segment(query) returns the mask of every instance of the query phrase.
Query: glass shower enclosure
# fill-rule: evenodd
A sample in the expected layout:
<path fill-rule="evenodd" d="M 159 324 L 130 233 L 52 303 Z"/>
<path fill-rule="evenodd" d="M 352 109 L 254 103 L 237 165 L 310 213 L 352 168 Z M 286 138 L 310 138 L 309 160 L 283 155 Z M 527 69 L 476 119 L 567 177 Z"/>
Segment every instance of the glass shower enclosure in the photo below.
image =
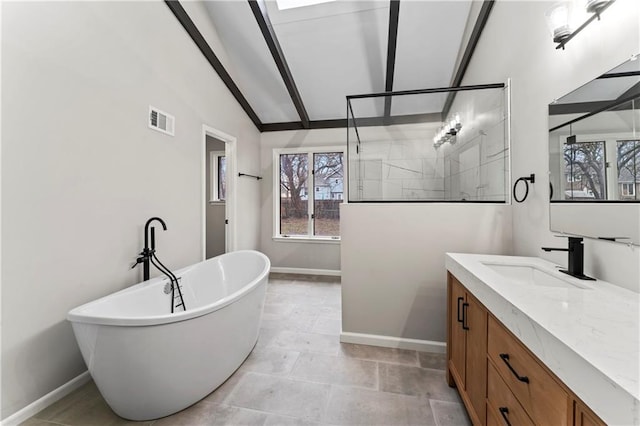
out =
<path fill-rule="evenodd" d="M 504 203 L 509 201 L 509 99 L 508 84 L 492 84 L 347 96 L 348 145 L 348 202 L 487 202 Z"/>

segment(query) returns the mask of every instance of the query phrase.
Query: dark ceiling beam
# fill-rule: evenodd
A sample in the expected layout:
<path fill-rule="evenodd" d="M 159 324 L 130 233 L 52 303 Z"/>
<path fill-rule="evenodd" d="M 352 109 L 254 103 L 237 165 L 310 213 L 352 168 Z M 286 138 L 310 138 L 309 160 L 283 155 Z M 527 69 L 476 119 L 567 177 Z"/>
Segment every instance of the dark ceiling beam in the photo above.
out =
<path fill-rule="evenodd" d="M 178 0 L 164 0 L 171 11 L 181 24 L 202 53 L 240 105 L 255 125 L 257 129 L 261 131 L 263 125 L 259 118 L 231 77 L 188 15 Z"/>
<path fill-rule="evenodd" d="M 385 92 L 389 92 L 393 91 L 394 74 L 395 70 L 397 43 L 397 39 L 399 16 L 400 0 L 391 0 L 390 5 L 388 37 L 387 62 L 386 67 L 386 71 Z M 384 116 L 389 118 L 391 111 L 391 106 L 392 96 L 386 96 L 384 104 Z"/>
<path fill-rule="evenodd" d="M 483 30 L 488 20 L 491 11 L 494 5 L 494 0 L 484 0 L 477 18 L 469 40 L 453 81 L 451 85 L 452 87 L 456 87 L 461 84 L 474 52 Z M 456 92 L 450 92 L 443 107 L 442 115 L 445 120 L 448 115 L 451 107 L 455 99 Z"/>
<path fill-rule="evenodd" d="M 387 117 L 365 117 L 357 118 L 357 123 L 358 127 L 378 126 L 402 124 L 410 124 L 430 122 L 441 122 L 442 118 L 440 113 L 429 113 L 427 114 L 419 114 L 403 115 Z M 348 119 L 333 119 L 331 120 L 317 120 L 309 122 L 309 129 L 347 128 Z M 304 128 L 301 122 L 264 123 L 262 128 L 262 132 L 294 130 L 303 130 Z"/>
<path fill-rule="evenodd" d="M 268 12 L 264 0 L 248 0 L 249 5 L 259 26 L 263 36 L 282 78 L 300 118 L 302 124 L 305 128 L 309 128 L 309 117 L 304 105 L 300 94 L 297 88 L 290 70 L 268 15 Z"/>
<path fill-rule="evenodd" d="M 549 104 L 549 115 L 557 115 L 583 113 L 589 113 L 593 111 L 604 111 L 608 109 L 612 111 L 618 111 L 635 109 L 631 101 L 640 98 L 640 81 L 632 86 L 614 100 L 596 101 L 580 102 L 561 104 Z"/>

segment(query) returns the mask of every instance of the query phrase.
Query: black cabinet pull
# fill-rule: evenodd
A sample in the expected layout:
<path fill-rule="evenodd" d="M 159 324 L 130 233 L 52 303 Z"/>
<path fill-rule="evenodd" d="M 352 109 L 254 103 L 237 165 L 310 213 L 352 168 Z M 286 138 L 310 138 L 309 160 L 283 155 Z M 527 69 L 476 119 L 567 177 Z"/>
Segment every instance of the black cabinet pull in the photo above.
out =
<path fill-rule="evenodd" d="M 469 328 L 467 324 L 467 312 L 466 308 L 470 305 L 467 303 L 463 303 L 462 308 L 462 328 L 465 330 L 469 330 Z"/>
<path fill-rule="evenodd" d="M 500 407 L 499 410 L 501 415 L 506 423 L 507 426 L 511 426 L 511 424 L 507 416 L 509 412 L 508 408 L 506 407 Z"/>
<path fill-rule="evenodd" d="M 457 321 L 459 322 L 463 322 L 463 320 L 461 317 L 461 313 L 460 302 L 464 300 L 464 298 L 462 297 L 458 297 L 457 300 Z"/>
<path fill-rule="evenodd" d="M 504 353 L 502 353 L 498 355 L 500 356 L 500 357 L 510 370 L 515 376 L 518 380 L 525 383 L 529 383 L 529 378 L 526 376 L 520 376 L 511 365 L 509 362 L 509 355 Z"/>

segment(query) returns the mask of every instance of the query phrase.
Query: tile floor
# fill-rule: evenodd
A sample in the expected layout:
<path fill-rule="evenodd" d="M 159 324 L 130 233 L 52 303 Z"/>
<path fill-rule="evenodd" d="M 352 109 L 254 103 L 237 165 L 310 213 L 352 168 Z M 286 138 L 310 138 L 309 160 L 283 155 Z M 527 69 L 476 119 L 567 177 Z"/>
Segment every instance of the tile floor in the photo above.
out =
<path fill-rule="evenodd" d="M 293 425 L 417 425 L 462 426 L 470 423 L 457 392 L 445 384 L 445 355 L 340 343 L 341 320 L 340 281 L 334 278 L 272 274 L 268 287 L 260 337 L 254 350 L 244 363 L 222 386 L 199 402 L 175 415 L 149 422 L 129 422 L 113 414 L 100 395 L 95 385 L 91 382 L 24 422 L 24 426 L 79 425 L 85 426 L 120 425 L 262 425 L 266 426 Z"/>

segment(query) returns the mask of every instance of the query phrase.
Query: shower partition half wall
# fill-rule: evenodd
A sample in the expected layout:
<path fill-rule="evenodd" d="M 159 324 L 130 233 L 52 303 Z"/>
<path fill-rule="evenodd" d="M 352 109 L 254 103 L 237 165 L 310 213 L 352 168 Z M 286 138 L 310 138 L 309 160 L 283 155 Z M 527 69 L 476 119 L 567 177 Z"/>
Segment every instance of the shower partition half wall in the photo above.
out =
<path fill-rule="evenodd" d="M 509 182 L 509 84 L 484 85 L 351 96 L 347 98 L 348 138 L 348 203 L 341 205 L 341 250 L 343 323 L 341 341 L 444 352 L 446 307 L 445 252 L 466 252 L 508 254 L 512 252 L 512 236 Z"/>

